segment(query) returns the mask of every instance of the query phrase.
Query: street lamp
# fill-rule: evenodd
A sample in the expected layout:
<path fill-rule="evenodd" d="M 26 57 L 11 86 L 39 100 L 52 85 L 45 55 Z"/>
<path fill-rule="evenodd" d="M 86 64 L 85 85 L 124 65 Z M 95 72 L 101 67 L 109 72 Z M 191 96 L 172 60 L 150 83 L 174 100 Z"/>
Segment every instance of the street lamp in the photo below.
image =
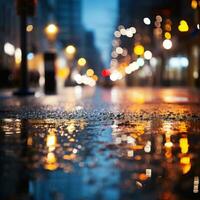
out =
<path fill-rule="evenodd" d="M 52 23 L 50 24 L 49 24 L 45 27 L 44 31 L 48 40 L 51 41 L 55 41 L 56 38 L 59 31 L 59 29 L 57 25 Z"/>
<path fill-rule="evenodd" d="M 21 63 L 20 70 L 20 76 L 21 80 L 20 89 L 17 91 L 13 93 L 16 95 L 23 95 L 21 96 L 29 95 L 33 95 L 34 93 L 29 90 L 28 77 L 27 57 L 27 35 L 26 31 L 27 25 L 27 17 L 29 16 L 33 16 L 35 13 L 35 9 L 37 4 L 37 0 L 17 0 L 16 2 L 17 14 L 19 15 L 20 19 L 20 42 L 21 56 L 20 65 Z"/>
<path fill-rule="evenodd" d="M 68 59 L 73 59 L 76 52 L 76 50 L 75 46 L 71 45 L 69 45 L 65 48 L 65 52 Z"/>
<path fill-rule="evenodd" d="M 49 43 L 49 47 L 50 51 L 53 51 L 51 52 L 55 51 L 55 47 L 53 46 L 55 46 L 55 42 L 58 34 L 59 33 L 59 29 L 57 25 L 53 23 L 48 24 L 44 29 L 44 32 L 46 36 Z"/>
<path fill-rule="evenodd" d="M 77 64 L 81 67 L 84 67 L 85 66 L 87 62 L 85 58 L 79 58 L 77 63 L 79 63 Z"/>
<path fill-rule="evenodd" d="M 48 51 L 44 53 L 45 72 L 45 84 L 44 86 L 45 94 L 55 94 L 56 92 L 56 79 L 55 75 L 56 69 L 55 64 L 56 54 L 55 43 L 59 30 L 58 26 L 56 25 L 57 24 L 51 23 L 44 28 L 44 32 L 47 38 L 49 45 Z"/>
<path fill-rule="evenodd" d="M 68 45 L 65 49 L 65 51 L 64 49 L 67 58 L 68 64 L 68 68 L 69 66 L 70 71 L 69 75 L 66 81 L 65 82 L 65 86 L 70 85 L 72 85 L 71 78 L 71 74 L 73 66 L 74 58 L 75 55 L 77 50 L 76 51 L 76 47 L 72 45 Z"/>

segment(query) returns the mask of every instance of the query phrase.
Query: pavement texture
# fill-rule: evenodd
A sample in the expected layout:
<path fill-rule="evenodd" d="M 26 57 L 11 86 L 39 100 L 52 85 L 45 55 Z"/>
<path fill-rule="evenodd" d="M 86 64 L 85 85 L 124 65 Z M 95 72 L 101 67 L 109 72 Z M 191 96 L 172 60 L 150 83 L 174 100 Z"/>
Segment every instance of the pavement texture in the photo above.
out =
<path fill-rule="evenodd" d="M 0 99 L 0 169 L 1 173 L 0 182 L 1 188 L 0 199 L 5 199 L 66 200 L 127 200 L 131 199 L 144 200 L 187 200 L 200 199 L 199 189 L 200 165 L 200 91 L 184 88 L 116 88 L 108 89 L 75 87 L 66 89 L 59 95 L 44 96 L 37 93 L 35 97 L 20 98 L 1 94 Z"/>

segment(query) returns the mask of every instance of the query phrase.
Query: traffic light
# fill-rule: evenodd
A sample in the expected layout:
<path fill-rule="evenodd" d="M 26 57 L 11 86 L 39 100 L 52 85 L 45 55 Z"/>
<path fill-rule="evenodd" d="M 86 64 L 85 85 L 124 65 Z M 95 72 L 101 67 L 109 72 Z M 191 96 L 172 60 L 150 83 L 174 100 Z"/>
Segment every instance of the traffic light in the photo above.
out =
<path fill-rule="evenodd" d="M 32 16 L 35 14 L 35 10 L 37 2 L 37 0 L 17 0 L 16 2 L 17 14 L 21 16 L 21 15 Z"/>

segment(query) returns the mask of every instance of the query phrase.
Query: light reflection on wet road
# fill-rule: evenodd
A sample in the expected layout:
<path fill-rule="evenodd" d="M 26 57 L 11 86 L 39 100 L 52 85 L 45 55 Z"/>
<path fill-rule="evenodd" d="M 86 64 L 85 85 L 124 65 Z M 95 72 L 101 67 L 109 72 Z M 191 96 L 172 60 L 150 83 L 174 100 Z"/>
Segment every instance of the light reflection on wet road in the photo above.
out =
<path fill-rule="evenodd" d="M 1 173 L 0 182 L 1 188 L 0 199 L 11 199 L 60 200 L 64 199 L 75 200 L 127 200 L 131 199 L 144 200 L 188 200 L 199 199 L 200 156 L 200 136 L 199 97 L 198 92 L 177 89 L 173 90 L 129 89 L 125 90 L 115 89 L 94 91 L 90 89 L 83 90 L 75 88 L 60 96 L 40 97 L 36 99 L 3 99 L 0 109 L 0 169 Z M 34 107 L 29 107 L 31 102 Z"/>

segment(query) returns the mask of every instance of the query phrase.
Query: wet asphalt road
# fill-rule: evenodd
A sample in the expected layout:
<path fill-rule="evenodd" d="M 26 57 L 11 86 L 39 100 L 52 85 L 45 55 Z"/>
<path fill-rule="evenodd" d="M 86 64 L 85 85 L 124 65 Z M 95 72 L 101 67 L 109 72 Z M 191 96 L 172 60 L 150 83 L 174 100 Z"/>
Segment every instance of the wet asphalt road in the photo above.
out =
<path fill-rule="evenodd" d="M 196 90 L 182 89 L 178 88 L 168 89 L 134 88 L 124 88 L 100 89 L 75 87 L 77 88 L 68 88 L 59 95 L 51 96 L 42 96 L 21 98 L 1 96 L 0 113 L 0 199 L 68 200 L 127 200 L 131 199 L 144 200 L 191 200 L 200 199 L 199 189 L 200 165 L 200 92 Z"/>

